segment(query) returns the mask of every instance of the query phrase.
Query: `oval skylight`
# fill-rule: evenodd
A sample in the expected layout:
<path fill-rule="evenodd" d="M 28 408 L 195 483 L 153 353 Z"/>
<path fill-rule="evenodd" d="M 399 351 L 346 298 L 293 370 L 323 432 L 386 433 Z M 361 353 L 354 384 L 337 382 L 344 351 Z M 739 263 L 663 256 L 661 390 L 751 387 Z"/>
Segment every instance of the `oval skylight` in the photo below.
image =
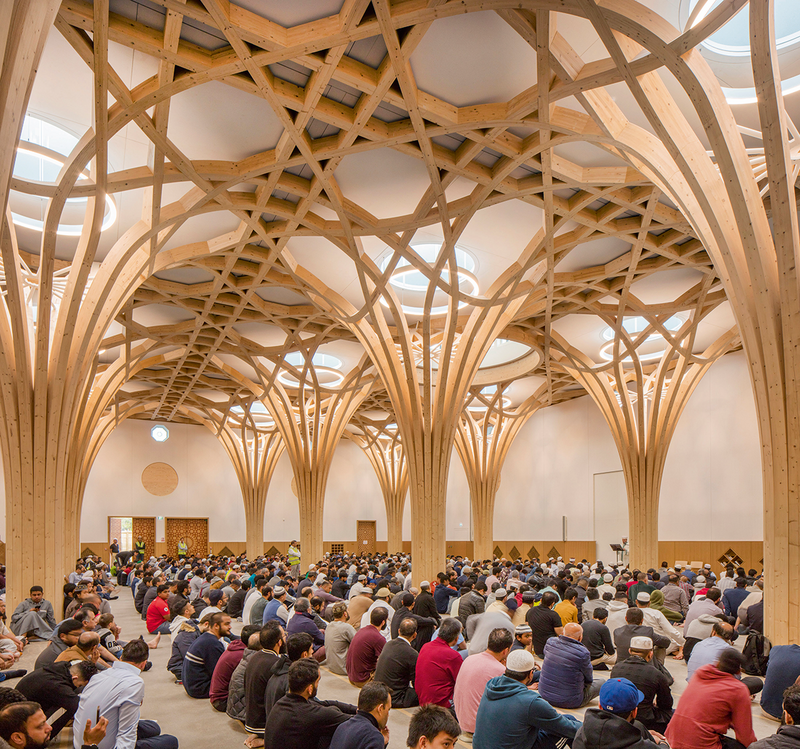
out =
<path fill-rule="evenodd" d="M 78 142 L 78 137 L 55 124 L 29 114 L 25 117 L 15 160 L 13 174 L 20 179 L 46 185 L 54 185 L 68 157 Z M 50 199 L 12 191 L 10 201 L 12 220 L 15 225 L 42 233 Z M 63 236 L 81 236 L 87 198 L 68 198 L 56 234 Z M 101 231 L 107 230 L 116 222 L 117 216 L 116 204 L 111 195 L 107 194 L 104 218 Z M 88 166 L 78 177 L 78 184 L 91 180 Z"/>

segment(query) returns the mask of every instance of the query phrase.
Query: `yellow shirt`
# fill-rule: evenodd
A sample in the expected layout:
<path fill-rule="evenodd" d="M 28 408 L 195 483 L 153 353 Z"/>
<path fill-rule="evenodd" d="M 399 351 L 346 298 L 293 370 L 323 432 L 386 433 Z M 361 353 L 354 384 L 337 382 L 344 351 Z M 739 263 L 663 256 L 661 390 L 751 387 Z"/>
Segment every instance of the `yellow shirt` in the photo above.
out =
<path fill-rule="evenodd" d="M 578 608 L 570 601 L 564 600 L 554 606 L 554 610 L 561 617 L 562 625 L 573 622 L 578 624 Z"/>

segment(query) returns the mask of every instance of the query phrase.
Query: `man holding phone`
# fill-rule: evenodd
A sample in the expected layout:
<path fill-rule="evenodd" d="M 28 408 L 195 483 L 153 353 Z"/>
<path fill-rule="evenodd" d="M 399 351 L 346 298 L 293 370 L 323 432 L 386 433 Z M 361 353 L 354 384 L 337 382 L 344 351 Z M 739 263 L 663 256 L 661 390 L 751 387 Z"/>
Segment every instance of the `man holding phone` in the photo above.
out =
<path fill-rule="evenodd" d="M 30 596 L 19 604 L 12 615 L 10 627 L 13 633 L 19 637 L 25 636 L 30 637 L 34 636 L 44 639 L 49 639 L 56 625 L 52 604 L 43 597 L 43 588 L 37 584 L 30 588 Z"/>

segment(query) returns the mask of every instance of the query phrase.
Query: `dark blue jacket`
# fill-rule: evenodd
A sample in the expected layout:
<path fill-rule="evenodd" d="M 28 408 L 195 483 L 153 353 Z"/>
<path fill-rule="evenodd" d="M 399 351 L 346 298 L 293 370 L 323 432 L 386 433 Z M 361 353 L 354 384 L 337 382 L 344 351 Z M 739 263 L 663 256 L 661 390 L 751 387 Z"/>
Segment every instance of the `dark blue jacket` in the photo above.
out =
<path fill-rule="evenodd" d="M 288 635 L 303 632 L 310 634 L 314 641 L 314 648 L 315 650 L 324 645 L 325 641 L 323 632 L 317 626 L 314 621 L 313 615 L 306 612 L 295 612 L 294 616 L 290 617 L 286 630 Z"/>
<path fill-rule="evenodd" d="M 582 643 L 562 635 L 557 637 L 548 639 L 544 649 L 544 659 L 539 684 L 539 694 L 553 706 L 570 709 L 579 708 L 583 702 L 585 685 L 593 682 L 593 670 L 588 649 Z"/>
<path fill-rule="evenodd" d="M 541 730 L 551 736 L 572 739 L 581 725 L 580 721 L 569 715 L 561 715 L 534 691 L 530 690 L 522 683 L 504 675 L 489 679 L 478 709 L 473 744 L 473 749 L 531 749 L 537 742 Z"/>
<path fill-rule="evenodd" d="M 384 749 L 385 744 L 383 736 L 374 717 L 369 713 L 359 710 L 356 715 L 340 725 L 334 733 L 329 749 Z"/>
<path fill-rule="evenodd" d="M 785 689 L 793 684 L 800 674 L 800 646 L 795 644 L 772 647 L 769 653 L 769 660 L 765 678 L 764 687 L 760 700 L 762 709 L 770 715 L 776 718 L 781 718 L 783 714 L 783 694 Z"/>
<path fill-rule="evenodd" d="M 457 591 L 443 584 L 438 584 L 434 592 L 434 599 L 437 611 L 441 614 L 445 614 L 447 613 L 451 598 L 456 597 L 459 595 Z"/>
<path fill-rule="evenodd" d="M 745 588 L 729 588 L 723 592 L 722 601 L 724 606 L 725 612 L 728 616 L 737 616 L 737 612 L 740 605 L 749 594 L 749 591 Z"/>

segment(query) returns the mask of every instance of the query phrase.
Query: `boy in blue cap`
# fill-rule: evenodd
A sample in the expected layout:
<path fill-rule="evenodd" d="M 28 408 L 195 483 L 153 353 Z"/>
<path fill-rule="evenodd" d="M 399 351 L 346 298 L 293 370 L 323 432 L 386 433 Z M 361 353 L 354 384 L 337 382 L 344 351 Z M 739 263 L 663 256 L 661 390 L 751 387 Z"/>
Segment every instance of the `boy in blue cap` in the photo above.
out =
<path fill-rule="evenodd" d="M 669 746 L 662 734 L 649 731 L 639 722 L 635 720 L 639 703 L 644 699 L 644 695 L 630 680 L 623 678 L 611 678 L 602 685 L 599 695 L 600 708 L 586 710 L 583 724 L 578 731 L 572 744 L 572 749 L 652 749 Z"/>

